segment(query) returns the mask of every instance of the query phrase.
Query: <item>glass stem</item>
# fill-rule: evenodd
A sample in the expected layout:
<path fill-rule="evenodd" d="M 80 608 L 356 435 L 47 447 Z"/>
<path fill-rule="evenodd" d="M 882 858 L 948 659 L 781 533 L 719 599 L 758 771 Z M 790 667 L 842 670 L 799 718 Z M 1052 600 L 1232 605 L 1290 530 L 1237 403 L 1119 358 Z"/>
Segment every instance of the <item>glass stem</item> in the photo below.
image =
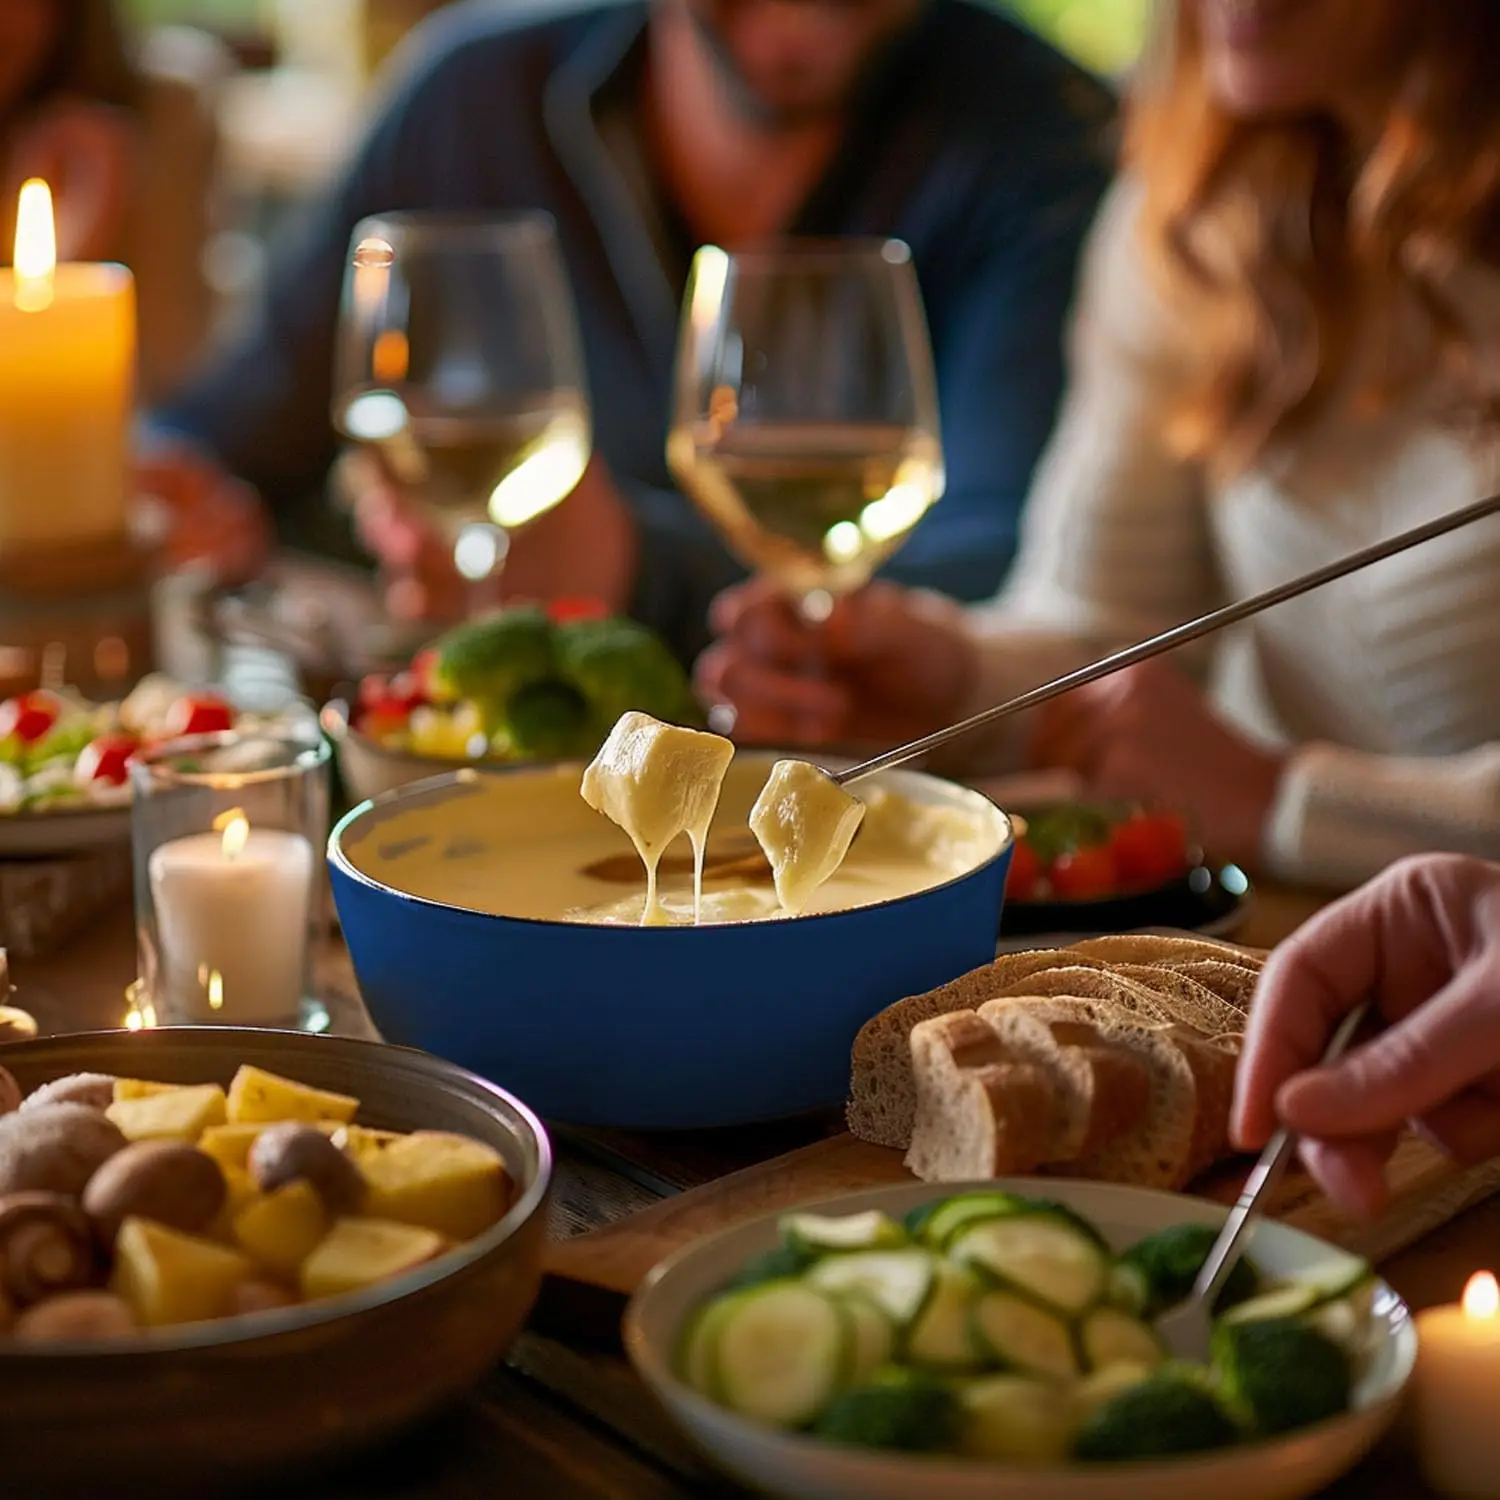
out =
<path fill-rule="evenodd" d="M 471 618 L 496 610 L 502 603 L 501 586 L 511 538 L 504 529 L 486 522 L 466 525 L 460 532 L 454 544 L 454 566 L 465 584 L 467 614 Z"/>

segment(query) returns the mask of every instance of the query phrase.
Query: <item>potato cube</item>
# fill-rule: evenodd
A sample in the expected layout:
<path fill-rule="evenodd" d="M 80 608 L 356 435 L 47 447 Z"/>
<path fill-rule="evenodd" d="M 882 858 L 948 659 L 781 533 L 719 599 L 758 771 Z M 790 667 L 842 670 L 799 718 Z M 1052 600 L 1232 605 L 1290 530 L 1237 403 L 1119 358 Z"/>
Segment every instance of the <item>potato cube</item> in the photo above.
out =
<path fill-rule="evenodd" d="M 428 1228 L 457 1241 L 475 1237 L 500 1219 L 509 1207 L 510 1183 L 502 1158 L 488 1146 L 464 1136 L 423 1130 L 399 1138 L 359 1162 L 369 1187 L 365 1209 L 371 1216 Z"/>
<path fill-rule="evenodd" d="M 338 1220 L 328 1234 L 301 1265 L 299 1280 L 302 1294 L 307 1299 L 324 1298 L 362 1289 L 390 1278 L 434 1258 L 447 1247 L 442 1236 L 430 1230 L 372 1218 L 347 1218 Z"/>
<path fill-rule="evenodd" d="M 225 1122 L 226 1097 L 223 1089 L 216 1085 L 202 1085 L 172 1089 L 163 1093 L 116 1101 L 107 1108 L 106 1115 L 129 1140 L 173 1139 L 196 1142 L 205 1130 Z"/>
<path fill-rule="evenodd" d="M 168 1084 L 137 1079 L 122 1078 L 115 1080 L 113 1091 L 113 1101 L 117 1101 L 146 1098 L 180 1089 L 183 1085 Z"/>
<path fill-rule="evenodd" d="M 149 1327 L 208 1320 L 228 1315 L 236 1288 L 257 1274 L 254 1265 L 244 1254 L 139 1218 L 127 1218 L 117 1238 L 111 1288 L 129 1304 L 139 1322 Z"/>
<path fill-rule="evenodd" d="M 250 1066 L 241 1066 L 232 1081 L 228 1097 L 228 1118 L 231 1123 L 273 1123 L 287 1121 L 317 1123 L 326 1119 L 345 1123 L 352 1120 L 359 1107 L 359 1100 L 350 1097 L 314 1089 Z"/>
<path fill-rule="evenodd" d="M 323 1239 L 328 1229 L 327 1216 L 317 1191 L 306 1180 L 297 1180 L 267 1195 L 258 1197 L 240 1212 L 233 1221 L 233 1234 L 238 1245 L 263 1267 L 278 1276 L 294 1278 L 301 1264 Z"/>
<path fill-rule="evenodd" d="M 252 1143 L 266 1127 L 262 1122 L 245 1124 L 222 1124 L 206 1129 L 198 1142 L 199 1148 L 219 1162 L 221 1166 L 245 1168 Z"/>
<path fill-rule="evenodd" d="M 351 1124 L 338 1126 L 331 1134 L 332 1141 L 360 1166 L 368 1157 L 379 1154 L 392 1143 L 404 1138 L 401 1133 Z"/>

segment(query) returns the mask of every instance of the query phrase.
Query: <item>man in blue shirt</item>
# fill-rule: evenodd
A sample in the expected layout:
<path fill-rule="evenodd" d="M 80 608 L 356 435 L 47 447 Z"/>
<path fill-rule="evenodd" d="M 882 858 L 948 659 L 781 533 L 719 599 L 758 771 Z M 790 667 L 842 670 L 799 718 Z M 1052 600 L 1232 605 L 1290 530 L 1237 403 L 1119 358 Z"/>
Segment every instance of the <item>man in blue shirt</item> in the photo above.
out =
<path fill-rule="evenodd" d="M 778 235 L 896 235 L 911 245 L 934 339 L 949 490 L 885 572 L 971 601 L 991 594 L 1008 570 L 1027 481 L 1052 421 L 1063 377 L 1062 331 L 1082 239 L 1107 179 L 1112 98 L 1104 87 L 1012 23 L 965 0 L 640 0 L 537 21 L 516 20 L 505 5 L 460 5 L 426 28 L 353 162 L 297 236 L 279 248 L 262 305 L 241 342 L 155 417 L 157 428 L 186 439 L 282 511 L 309 503 L 336 457 L 329 388 L 338 303 L 351 229 L 363 215 L 398 209 L 545 209 L 555 217 L 579 312 L 595 420 L 597 459 L 576 495 L 515 542 L 506 580 L 523 593 L 597 596 L 660 629 L 685 658 L 705 644 L 708 601 L 743 572 L 671 481 L 664 454 L 679 305 L 693 249 L 704 242 L 733 247 Z M 361 516 L 364 538 L 387 563 L 419 570 L 431 600 L 441 595 L 448 552 L 386 498 L 371 497 Z"/>

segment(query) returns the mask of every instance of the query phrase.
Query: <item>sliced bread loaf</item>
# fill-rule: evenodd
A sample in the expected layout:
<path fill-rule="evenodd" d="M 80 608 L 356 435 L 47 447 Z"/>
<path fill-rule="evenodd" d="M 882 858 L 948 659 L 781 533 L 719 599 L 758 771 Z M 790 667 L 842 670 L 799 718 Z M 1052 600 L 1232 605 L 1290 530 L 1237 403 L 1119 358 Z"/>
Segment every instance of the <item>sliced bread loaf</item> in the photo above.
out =
<path fill-rule="evenodd" d="M 1084 939 L 1072 945 L 1072 953 L 1111 963 L 1167 964 L 1194 961 L 1213 961 L 1231 963 L 1259 971 L 1264 961 L 1241 948 L 1204 938 L 1148 933 L 1123 933 Z"/>
<path fill-rule="evenodd" d="M 1196 1093 L 1196 1113 L 1194 1131 L 1182 1184 L 1186 1184 L 1230 1154 L 1229 1125 L 1239 1053 L 1239 1037 L 1203 1038 L 1195 1032 L 1175 1027 L 1172 1035 L 1193 1073 Z"/>
<path fill-rule="evenodd" d="M 1220 996 L 1181 970 L 1152 965 L 1116 964 L 1108 971 L 1111 975 L 1133 986 L 1138 986 L 1149 992 L 1159 1003 L 1171 1021 L 1191 1028 L 1205 1036 L 1242 1032 L 1244 1028 L 1244 1016 Z"/>
<path fill-rule="evenodd" d="M 1234 1009 L 1242 1019 L 1249 1014 L 1260 971 L 1237 964 L 1213 960 L 1196 960 L 1164 965 L 1202 984 Z"/>

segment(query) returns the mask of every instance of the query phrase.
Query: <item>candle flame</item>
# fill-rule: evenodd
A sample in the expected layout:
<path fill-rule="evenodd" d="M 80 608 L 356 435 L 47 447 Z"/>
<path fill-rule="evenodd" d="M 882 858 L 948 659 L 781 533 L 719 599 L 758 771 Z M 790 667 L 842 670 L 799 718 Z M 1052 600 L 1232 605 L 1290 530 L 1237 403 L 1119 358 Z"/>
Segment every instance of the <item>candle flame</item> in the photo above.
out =
<path fill-rule="evenodd" d="M 51 304 L 53 294 L 53 277 L 57 262 L 55 226 L 51 193 L 47 183 L 40 179 L 29 179 L 21 188 L 18 207 L 13 262 L 15 277 L 15 300 L 17 307 L 24 311 L 41 311 Z"/>
<path fill-rule="evenodd" d="M 1480 1272 L 1471 1277 L 1464 1291 L 1462 1302 L 1463 1311 L 1466 1317 L 1477 1319 L 1494 1320 L 1500 1317 L 1500 1285 L 1494 1275 L 1488 1272 Z"/>
<path fill-rule="evenodd" d="M 229 861 L 237 859 L 243 852 L 249 837 L 249 822 L 242 809 L 234 808 L 220 815 L 213 820 L 214 831 L 222 833 L 222 846 L 224 858 Z"/>
<path fill-rule="evenodd" d="M 222 975 L 219 971 L 213 970 L 209 975 L 207 989 L 208 1006 L 213 1010 L 220 1010 L 223 1005 L 224 987 Z"/>

